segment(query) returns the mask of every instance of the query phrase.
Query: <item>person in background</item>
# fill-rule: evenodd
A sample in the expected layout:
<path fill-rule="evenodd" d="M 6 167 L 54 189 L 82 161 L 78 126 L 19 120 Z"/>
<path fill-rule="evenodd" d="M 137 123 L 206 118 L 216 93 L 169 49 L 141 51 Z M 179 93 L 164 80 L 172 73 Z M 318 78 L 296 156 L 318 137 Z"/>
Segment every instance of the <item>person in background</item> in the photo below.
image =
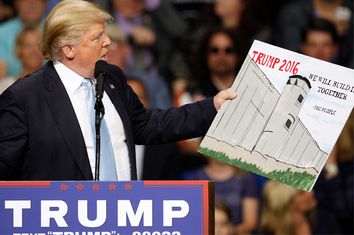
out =
<path fill-rule="evenodd" d="M 313 231 L 318 234 L 353 234 L 353 226 L 352 222 L 354 218 L 353 199 L 353 190 L 354 185 L 353 178 L 354 171 L 353 167 L 354 143 L 354 115 L 351 114 L 338 140 L 326 162 L 323 170 L 319 176 L 314 188 L 315 195 L 318 205 L 316 211 L 316 219 L 317 223 Z M 336 62 L 336 58 L 339 50 L 337 29 L 334 24 L 327 20 L 323 19 L 313 19 L 303 31 L 302 38 L 301 52 L 309 56 L 329 62 Z"/>
<path fill-rule="evenodd" d="M 178 43 L 181 37 L 183 37 L 187 29 L 187 24 L 176 12 L 169 1 L 156 1 L 134 0 L 112 0 L 112 14 L 115 18 L 117 24 L 127 36 L 131 45 L 132 52 L 127 65 L 129 70 L 140 71 L 147 73 L 151 76 L 159 76 L 166 80 L 168 86 L 176 77 L 184 77 L 182 72 L 186 66 L 183 61 L 178 55 Z"/>
<path fill-rule="evenodd" d="M 142 71 L 137 71 L 128 69 L 128 62 L 130 53 L 132 49 L 130 45 L 127 40 L 127 38 L 123 31 L 117 26 L 114 24 L 110 24 L 106 26 L 106 31 L 112 42 L 107 53 L 107 62 L 111 64 L 115 65 L 119 67 L 125 72 L 128 77 L 133 77 L 143 82 L 148 92 L 147 92 L 149 103 L 149 107 L 152 108 L 166 109 L 172 107 L 171 95 L 169 90 L 164 80 L 156 75 L 150 75 Z"/>
<path fill-rule="evenodd" d="M 312 223 L 310 218 L 311 212 L 313 212 L 316 207 L 317 203 L 313 192 L 306 192 L 276 181 L 268 180 L 265 184 L 263 191 L 263 206 L 260 225 L 260 234 L 277 235 L 291 234 L 294 235 L 308 235 L 312 234 Z"/>
<path fill-rule="evenodd" d="M 252 43 L 254 39 L 263 40 L 261 41 L 269 42 L 271 39 L 271 33 L 270 29 L 266 26 L 268 22 L 267 23 L 266 15 L 264 12 L 266 1 L 240 0 L 215 0 L 214 7 L 214 13 L 221 26 L 238 32 L 238 34 L 243 36 L 244 40 L 244 46 L 249 47 Z"/>
<path fill-rule="evenodd" d="M 212 28 L 205 36 L 201 42 L 198 50 L 195 55 L 195 59 L 192 72 L 193 76 L 189 81 L 189 83 L 184 83 L 185 81 L 181 81 L 180 87 L 174 95 L 174 105 L 178 107 L 185 104 L 215 95 L 218 91 L 229 88 L 233 83 L 237 73 L 240 60 L 240 50 L 239 45 L 234 36 L 232 31 L 222 28 Z M 195 152 L 200 142 L 199 138 L 194 140 L 189 140 L 178 143 L 182 153 L 195 155 Z"/>
<path fill-rule="evenodd" d="M 270 27 L 268 27 L 268 20 L 265 16 L 267 15 L 265 6 L 266 2 L 262 0 L 216 0 L 210 2 L 212 3 L 208 14 L 199 15 L 201 19 L 198 27 L 187 35 L 185 38 L 185 58 L 192 64 L 194 58 L 190 57 L 198 50 L 198 46 L 205 36 L 212 28 L 219 27 L 227 29 L 235 34 L 235 39 L 240 47 L 239 56 L 243 62 L 243 57 L 247 52 L 255 38 L 256 39 L 266 42 L 270 42 L 272 38 Z M 195 69 L 191 65 L 191 72 Z"/>
<path fill-rule="evenodd" d="M 248 234 L 254 232 L 257 228 L 259 204 L 259 197 L 260 189 L 255 175 L 220 161 L 209 157 L 207 165 L 196 170 L 189 171 L 184 174 L 184 179 L 191 180 L 210 180 L 214 181 L 215 193 L 215 198 L 224 202 L 230 209 L 232 217 L 233 231 L 237 234 Z"/>
<path fill-rule="evenodd" d="M 209 31 L 202 40 L 198 51 L 195 56 L 193 79 L 197 80 L 196 90 L 205 97 L 214 95 L 219 91 L 231 87 L 234 81 L 240 65 L 242 61 L 240 44 L 238 43 L 236 35 L 230 30 L 223 28 L 214 28 Z"/>
<path fill-rule="evenodd" d="M 17 57 L 20 61 L 22 66 L 22 69 L 18 77 L 21 78 L 28 75 L 37 70 L 42 66 L 44 61 L 44 57 L 40 49 L 40 41 L 41 33 L 39 27 L 33 27 L 29 26 L 21 32 L 16 40 L 15 53 Z"/>
<path fill-rule="evenodd" d="M 41 33 L 38 27 L 27 26 L 29 27 L 24 28 L 18 36 L 16 40 L 15 51 L 16 56 L 19 60 L 22 68 L 20 73 L 16 76 L 10 77 L 0 80 L 0 94 L 9 86 L 13 83 L 18 79 L 28 75 L 40 68 L 43 64 L 44 58 L 40 50 L 40 37 Z"/>
<path fill-rule="evenodd" d="M 314 187 L 315 196 L 318 202 L 316 217 L 317 217 L 317 225 L 315 231 L 318 234 L 354 234 L 354 168 L 354 164 L 353 160 L 354 156 L 354 112 L 352 111 L 345 126 L 344 127 L 338 140 L 325 164 L 324 168 L 319 177 Z"/>
<path fill-rule="evenodd" d="M 310 21 L 307 27 L 302 31 L 302 37 L 301 52 L 306 55 L 319 59 L 330 62 L 335 62 L 337 58 L 339 49 L 337 32 L 335 27 L 330 21 L 323 19 L 315 19 Z"/>
<path fill-rule="evenodd" d="M 14 2 L 18 15 L 17 17 L 12 19 L 5 22 L 0 25 L 0 79 L 7 76 L 17 76 L 21 71 L 21 65 L 20 61 L 16 58 L 15 51 L 15 45 L 16 39 L 18 35 L 25 27 L 32 26 L 36 27 L 40 25 L 42 21 L 46 8 L 47 0 L 15 0 Z"/>
<path fill-rule="evenodd" d="M 223 202 L 219 200 L 216 200 L 215 203 L 215 235 L 234 235 L 231 219 L 231 213 L 229 207 Z"/>
<path fill-rule="evenodd" d="M 353 2 L 349 0 L 302 0 L 298 1 L 294 1 L 284 6 L 279 15 L 278 20 L 277 30 L 275 34 L 275 45 L 294 51 L 299 52 L 301 48 L 301 33 L 308 25 L 311 20 L 319 18 L 328 20 L 335 25 L 338 35 L 338 40 L 339 48 L 338 57 L 335 62 L 338 64 L 349 67 L 353 67 L 353 29 Z"/>

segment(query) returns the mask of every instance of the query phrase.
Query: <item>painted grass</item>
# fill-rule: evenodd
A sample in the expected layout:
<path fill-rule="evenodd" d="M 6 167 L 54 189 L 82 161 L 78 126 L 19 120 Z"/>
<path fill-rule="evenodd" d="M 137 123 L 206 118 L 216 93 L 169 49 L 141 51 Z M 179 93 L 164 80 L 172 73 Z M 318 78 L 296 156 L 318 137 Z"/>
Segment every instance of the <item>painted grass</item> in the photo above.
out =
<path fill-rule="evenodd" d="M 212 150 L 207 148 L 199 147 L 198 152 L 217 159 L 246 170 L 281 182 L 303 190 L 309 191 L 314 183 L 317 177 L 306 172 L 292 172 L 289 167 L 286 171 L 273 171 L 268 173 L 264 172 L 261 168 L 254 164 L 247 163 L 238 159 L 230 159 L 225 153 Z"/>

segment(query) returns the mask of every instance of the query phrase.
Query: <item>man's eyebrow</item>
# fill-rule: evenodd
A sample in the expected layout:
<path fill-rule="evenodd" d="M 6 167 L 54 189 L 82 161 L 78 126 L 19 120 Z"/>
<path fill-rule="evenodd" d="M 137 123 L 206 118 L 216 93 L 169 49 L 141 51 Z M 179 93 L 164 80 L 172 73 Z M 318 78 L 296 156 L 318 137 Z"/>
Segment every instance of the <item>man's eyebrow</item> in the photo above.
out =
<path fill-rule="evenodd" d="M 91 39 L 95 39 L 101 36 L 105 31 L 103 30 L 101 31 L 96 33 L 92 35 Z"/>

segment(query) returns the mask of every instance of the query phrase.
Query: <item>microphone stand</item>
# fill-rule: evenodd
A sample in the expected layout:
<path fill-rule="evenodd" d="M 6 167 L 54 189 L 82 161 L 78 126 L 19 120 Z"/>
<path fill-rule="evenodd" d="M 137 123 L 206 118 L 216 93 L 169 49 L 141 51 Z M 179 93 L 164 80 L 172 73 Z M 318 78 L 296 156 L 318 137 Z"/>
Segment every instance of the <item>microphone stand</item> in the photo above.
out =
<path fill-rule="evenodd" d="M 99 181 L 100 158 L 100 151 L 101 147 L 100 140 L 100 128 L 101 122 L 105 113 L 103 102 L 102 103 L 103 92 L 97 92 L 97 86 L 103 85 L 103 81 L 102 84 L 97 84 L 98 82 L 96 81 L 96 93 L 95 112 L 95 120 L 96 140 L 96 152 L 95 165 L 96 165 L 95 170 L 95 174 L 94 181 Z"/>

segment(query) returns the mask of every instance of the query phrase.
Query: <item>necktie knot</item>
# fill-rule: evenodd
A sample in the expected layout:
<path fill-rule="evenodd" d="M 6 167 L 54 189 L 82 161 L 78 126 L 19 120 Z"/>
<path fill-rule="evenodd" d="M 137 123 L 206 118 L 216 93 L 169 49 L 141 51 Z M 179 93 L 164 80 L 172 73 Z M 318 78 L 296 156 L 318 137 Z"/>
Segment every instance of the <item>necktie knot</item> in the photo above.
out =
<path fill-rule="evenodd" d="M 92 89 L 92 83 L 90 79 L 86 78 L 84 80 L 83 78 L 82 85 L 83 87 Z"/>

